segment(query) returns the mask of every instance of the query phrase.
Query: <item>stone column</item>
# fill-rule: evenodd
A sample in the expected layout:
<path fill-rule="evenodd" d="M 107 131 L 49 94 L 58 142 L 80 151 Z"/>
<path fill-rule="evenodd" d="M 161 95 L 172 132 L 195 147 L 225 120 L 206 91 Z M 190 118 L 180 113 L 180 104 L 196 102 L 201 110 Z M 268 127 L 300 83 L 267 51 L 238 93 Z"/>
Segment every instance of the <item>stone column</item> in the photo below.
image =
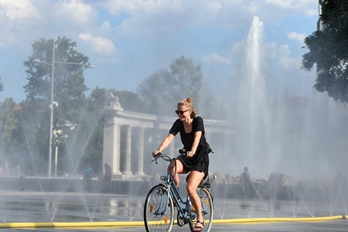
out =
<path fill-rule="evenodd" d="M 108 98 L 108 104 L 103 107 L 102 113 L 104 117 L 104 123 L 103 146 L 103 164 L 107 163 L 111 166 L 112 170 L 114 176 L 121 175 L 120 168 L 120 147 L 121 127 L 121 123 L 117 117 L 118 112 L 123 110 L 116 98 L 111 94 L 114 99 Z"/>
<path fill-rule="evenodd" d="M 138 155 L 137 166 L 137 170 L 136 175 L 145 175 L 143 165 L 144 167 L 144 128 L 140 127 L 139 129 L 138 146 Z"/>
<path fill-rule="evenodd" d="M 113 175 L 120 175 L 121 173 L 119 167 L 120 169 L 120 125 L 114 123 L 114 117 L 104 124 L 104 129 L 103 150 L 103 164 L 107 163 L 111 166 L 113 173 Z"/>
<path fill-rule="evenodd" d="M 123 173 L 123 175 L 129 176 L 132 175 L 131 168 L 131 156 L 132 151 L 131 147 L 132 139 L 131 137 L 132 133 L 132 128 L 131 126 L 127 126 L 126 131 L 126 150 L 125 165 L 125 169 Z"/>

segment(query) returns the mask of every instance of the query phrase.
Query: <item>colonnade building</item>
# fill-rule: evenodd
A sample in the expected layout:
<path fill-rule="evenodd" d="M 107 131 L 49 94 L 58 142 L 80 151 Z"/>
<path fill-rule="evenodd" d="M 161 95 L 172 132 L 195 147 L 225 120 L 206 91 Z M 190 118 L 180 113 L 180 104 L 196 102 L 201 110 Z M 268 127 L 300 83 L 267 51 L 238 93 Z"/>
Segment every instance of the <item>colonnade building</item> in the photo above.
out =
<path fill-rule="evenodd" d="M 103 148 L 103 164 L 108 163 L 112 168 L 113 174 L 113 178 L 126 178 L 153 174 L 150 169 L 150 162 L 152 159 L 151 152 L 157 148 L 162 140 L 168 133 L 172 125 L 176 118 L 124 111 L 118 101 L 105 105 L 102 111 L 104 119 Z M 208 120 L 204 119 L 206 137 L 210 138 L 212 134 L 230 133 L 225 129 L 230 127 L 226 121 Z M 179 139 L 175 139 L 165 151 L 166 154 L 173 157 L 178 155 L 177 150 L 182 147 L 181 143 Z M 148 161 L 146 164 L 144 161 Z"/>

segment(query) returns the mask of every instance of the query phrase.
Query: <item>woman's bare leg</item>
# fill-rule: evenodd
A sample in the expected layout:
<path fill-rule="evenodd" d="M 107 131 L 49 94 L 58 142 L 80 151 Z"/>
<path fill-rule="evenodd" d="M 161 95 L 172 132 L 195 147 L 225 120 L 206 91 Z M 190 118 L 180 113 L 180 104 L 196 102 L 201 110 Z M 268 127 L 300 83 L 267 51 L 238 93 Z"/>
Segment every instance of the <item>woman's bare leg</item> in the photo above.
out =
<path fill-rule="evenodd" d="M 196 190 L 198 186 L 202 180 L 205 174 L 202 172 L 195 171 L 191 171 L 190 176 L 187 183 L 187 191 L 190 197 L 191 202 L 196 211 L 197 215 L 197 220 L 203 222 L 203 217 L 202 212 L 200 199 L 198 195 Z M 199 223 L 198 222 L 196 226 L 202 227 L 203 226 Z"/>
<path fill-rule="evenodd" d="M 177 174 L 182 174 L 186 173 L 183 168 L 183 167 L 182 163 L 178 160 L 176 160 L 176 169 L 174 165 L 169 166 L 168 169 L 171 167 L 171 176 L 175 177 L 174 178 L 174 182 L 177 187 L 179 187 L 180 181 L 179 175 Z"/>

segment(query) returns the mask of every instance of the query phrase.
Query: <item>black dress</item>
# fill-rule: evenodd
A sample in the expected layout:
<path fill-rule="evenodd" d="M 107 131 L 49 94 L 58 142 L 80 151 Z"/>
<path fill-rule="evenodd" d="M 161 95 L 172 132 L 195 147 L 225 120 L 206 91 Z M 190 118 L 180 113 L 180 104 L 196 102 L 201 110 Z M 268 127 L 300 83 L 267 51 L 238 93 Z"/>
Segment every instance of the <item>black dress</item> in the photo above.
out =
<path fill-rule="evenodd" d="M 186 133 L 184 127 L 183 122 L 177 119 L 174 123 L 169 133 L 173 134 L 175 136 L 179 131 L 181 138 L 182 143 L 186 151 L 190 151 L 192 147 L 194 139 L 194 134 L 198 131 L 202 131 L 202 135 L 198 146 L 195 155 L 192 157 L 188 157 L 183 155 L 179 155 L 176 159 L 180 160 L 183 165 L 184 170 L 187 172 L 194 170 L 205 173 L 204 179 L 208 173 L 209 162 L 209 158 L 206 144 L 204 126 L 203 119 L 198 116 L 193 119 L 192 125 L 192 129 L 190 133 Z"/>

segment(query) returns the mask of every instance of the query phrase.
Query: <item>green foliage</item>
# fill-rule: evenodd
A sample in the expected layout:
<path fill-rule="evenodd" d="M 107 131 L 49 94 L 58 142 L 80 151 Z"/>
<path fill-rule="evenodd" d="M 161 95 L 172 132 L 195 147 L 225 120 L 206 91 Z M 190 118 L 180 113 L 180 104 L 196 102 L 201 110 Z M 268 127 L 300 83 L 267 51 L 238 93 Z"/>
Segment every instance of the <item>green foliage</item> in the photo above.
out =
<path fill-rule="evenodd" d="M 94 170 L 97 173 L 102 166 L 101 161 L 102 163 L 103 140 L 103 121 L 100 114 L 100 110 L 102 109 L 105 104 L 106 99 L 107 91 L 98 87 L 91 91 L 90 95 L 87 99 L 87 107 L 84 108 L 83 114 L 85 115 L 80 121 L 80 125 L 78 125 L 77 130 L 79 130 L 79 138 L 76 138 L 82 146 L 82 150 L 79 152 L 83 154 L 83 157 L 79 164 L 80 172 L 87 162 Z M 73 146 L 75 146 L 76 142 L 73 142 Z M 84 132 L 80 135 L 82 130 Z"/>
<path fill-rule="evenodd" d="M 36 41 L 32 44 L 33 53 L 24 64 L 27 68 L 26 69 L 28 84 L 23 88 L 27 95 L 26 99 L 22 104 L 22 130 L 26 138 L 26 142 L 30 150 L 34 155 L 31 161 L 35 164 L 44 162 L 46 164 L 48 160 L 49 138 L 49 128 L 51 101 L 51 92 L 52 74 L 54 74 L 54 85 L 53 100 L 59 104 L 54 104 L 53 130 L 66 130 L 66 125 L 68 122 L 77 125 L 77 129 L 73 132 L 67 131 L 71 137 L 70 143 L 76 142 L 73 149 L 67 149 L 68 141 L 62 141 L 62 143 L 58 144 L 60 159 L 65 160 L 69 167 L 77 167 L 80 158 L 84 156 L 84 150 L 86 146 L 91 129 L 97 122 L 86 121 L 95 119 L 89 114 L 85 93 L 88 89 L 85 84 L 84 71 L 89 64 L 89 58 L 76 50 L 76 43 L 65 37 L 59 37 L 56 41 L 43 39 Z M 35 170 L 36 175 L 47 172 L 47 165 L 36 165 Z M 77 143 L 82 146 L 76 146 Z"/>
<path fill-rule="evenodd" d="M 137 88 L 137 90 L 141 97 L 145 102 L 148 107 L 149 113 L 156 114 L 160 115 L 165 113 L 167 109 L 165 110 L 161 108 L 168 103 L 175 106 L 175 102 L 173 100 L 177 101 L 178 97 L 173 96 L 172 87 L 177 85 L 176 81 L 170 73 L 166 70 L 161 70 L 157 71 L 150 76 L 141 83 Z"/>
<path fill-rule="evenodd" d="M 191 97 L 195 100 L 195 104 L 199 104 L 199 99 L 198 97 L 201 90 L 203 78 L 203 73 L 200 65 L 195 66 L 193 60 L 189 59 L 182 55 L 181 57 L 173 61 L 170 66 L 170 71 L 162 69 L 155 72 L 140 84 L 137 89 L 141 99 L 143 100 L 152 114 L 165 115 L 173 115 L 174 110 L 176 109 L 176 105 L 178 101 L 184 98 Z"/>
<path fill-rule="evenodd" d="M 181 58 L 175 60 L 170 66 L 171 74 L 175 79 L 177 84 L 173 90 L 173 96 L 190 96 L 194 99 L 198 99 L 198 95 L 201 89 L 202 85 L 203 77 L 203 73 L 200 65 L 195 65 L 192 59 L 187 59 L 183 56 L 179 57 Z"/>
<path fill-rule="evenodd" d="M 304 54 L 302 64 L 304 69 L 308 71 L 312 70 L 315 63 L 318 71 L 318 77 L 314 87 L 321 92 L 327 91 L 330 97 L 333 97 L 335 100 L 348 102 L 348 71 L 347 67 L 348 63 L 348 1 L 330 0 L 325 0 L 321 2 L 322 8 L 322 14 L 320 15 L 320 19 L 324 25 L 323 30 L 314 32 L 311 36 L 306 37 L 305 42 L 309 51 L 308 53 Z"/>
<path fill-rule="evenodd" d="M 18 130 L 19 124 L 19 120 L 18 109 L 16 108 L 16 104 L 14 100 L 12 98 L 8 98 L 1 104 L 0 109 L 0 159 L 5 160 L 9 159 L 8 158 L 8 153 L 6 152 L 9 145 L 12 139 L 14 131 Z"/>
<path fill-rule="evenodd" d="M 118 97 L 121 105 L 124 110 L 128 111 L 145 113 L 148 112 L 148 108 L 145 107 L 144 102 L 140 99 L 138 94 L 129 91 L 123 90 L 121 91 L 113 89 L 108 90 L 113 94 L 113 95 Z"/>
<path fill-rule="evenodd" d="M 0 91 L 1 93 L 3 90 L 3 84 L 4 83 L 0 82 Z M 0 77 L 0 81 L 1 81 L 1 75 Z"/>
<path fill-rule="evenodd" d="M 80 108 L 84 105 L 85 99 L 84 92 L 88 90 L 84 82 L 85 81 L 83 72 L 89 64 L 88 62 L 88 58 L 81 53 L 75 50 L 76 42 L 73 42 L 65 37 L 59 38 L 54 45 L 55 57 L 53 63 L 53 47 L 52 40 L 48 40 L 42 39 L 33 43 L 33 53 L 24 64 L 28 69 L 26 70 L 28 83 L 24 88 L 27 94 L 27 98 L 35 104 L 37 102 L 47 110 L 50 104 L 51 94 L 51 89 L 52 69 L 54 65 L 54 101 L 57 102 L 59 107 L 55 108 L 55 124 L 60 123 L 62 124 L 64 121 L 68 120 L 73 122 L 79 116 Z M 82 65 L 75 65 L 77 64 L 84 64 Z"/>
<path fill-rule="evenodd" d="M 108 91 L 106 89 L 102 89 L 102 88 L 97 87 L 93 90 L 92 90 L 90 95 L 88 99 L 87 97 L 88 104 L 87 102 L 89 110 L 93 112 L 94 111 L 101 110 L 105 104 L 106 103 L 107 95 Z"/>
<path fill-rule="evenodd" d="M 0 141 L 3 143 L 7 143 L 11 141 L 12 136 L 12 132 L 18 128 L 19 121 L 15 102 L 12 98 L 8 98 L 1 104 L 0 111 L 0 137 L 1 137 Z"/>

